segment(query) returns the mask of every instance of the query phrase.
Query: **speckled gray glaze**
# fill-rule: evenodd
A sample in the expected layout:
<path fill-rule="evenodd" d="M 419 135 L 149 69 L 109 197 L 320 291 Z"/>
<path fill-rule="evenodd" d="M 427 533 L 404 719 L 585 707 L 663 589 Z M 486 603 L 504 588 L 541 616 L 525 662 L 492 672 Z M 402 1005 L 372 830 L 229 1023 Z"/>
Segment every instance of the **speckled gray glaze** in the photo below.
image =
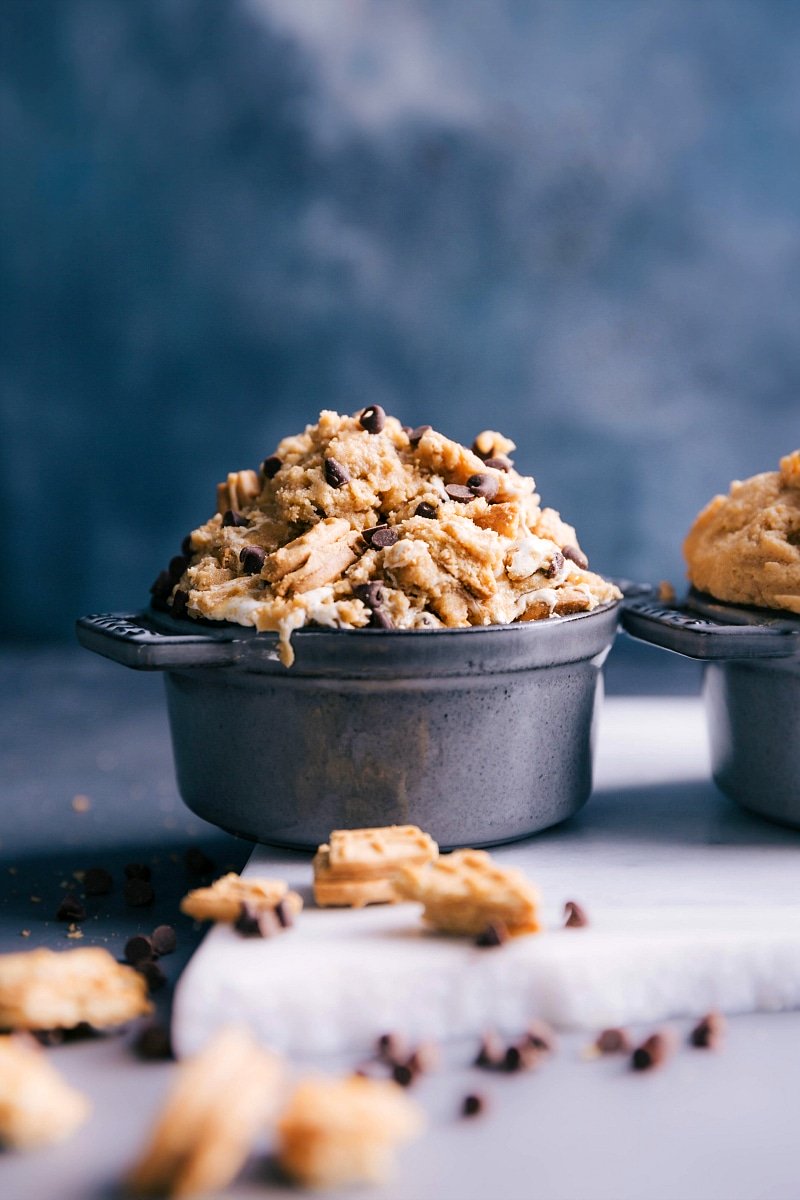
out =
<path fill-rule="evenodd" d="M 153 614 L 92 616 L 78 622 L 78 639 L 89 648 L 133 667 L 164 670 L 178 782 L 183 799 L 196 814 L 245 838 L 304 849 L 315 848 L 335 828 L 412 822 L 426 829 L 444 847 L 488 845 L 524 837 L 571 817 L 590 797 L 596 706 L 602 691 L 601 668 L 617 630 L 618 604 L 587 614 L 519 625 L 419 632 L 302 630 L 292 636 L 297 662 L 287 670 L 276 659 L 276 636 L 230 626 L 214 628 Z"/>
<path fill-rule="evenodd" d="M 800 619 L 787 614 L 719 603 L 698 593 L 691 593 L 682 606 L 662 605 L 650 599 L 632 600 L 623 615 L 623 626 L 630 634 L 686 656 L 706 660 L 704 695 L 715 783 L 727 794 L 746 808 L 772 820 L 800 828 Z"/>

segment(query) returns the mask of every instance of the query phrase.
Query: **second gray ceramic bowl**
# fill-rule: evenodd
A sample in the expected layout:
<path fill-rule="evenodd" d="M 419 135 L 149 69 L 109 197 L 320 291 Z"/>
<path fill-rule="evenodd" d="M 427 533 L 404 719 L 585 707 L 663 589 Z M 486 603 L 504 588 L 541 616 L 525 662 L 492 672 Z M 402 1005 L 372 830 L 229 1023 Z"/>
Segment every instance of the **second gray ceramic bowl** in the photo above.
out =
<path fill-rule="evenodd" d="M 427 631 L 365 630 L 353 631 L 301 630 L 293 635 L 296 663 L 287 670 L 276 660 L 276 637 L 233 625 L 215 626 L 150 613 L 89 615 L 77 623 L 82 645 L 133 668 L 164 670 L 178 784 L 183 799 L 196 814 L 242 837 L 307 850 L 327 839 L 331 829 L 416 823 L 445 847 L 488 845 L 521 838 L 571 817 L 590 797 L 596 706 L 602 690 L 601 668 L 616 633 L 619 606 L 613 603 L 586 614 L 516 625 Z"/>
<path fill-rule="evenodd" d="M 800 828 L 800 618 L 768 610 L 722 603 L 692 590 L 681 605 L 665 605 L 646 597 L 629 603 L 622 617 L 625 630 L 635 637 L 689 657 L 705 661 L 704 698 L 711 750 L 713 776 L 720 789 L 744 807 L 769 819 Z"/>

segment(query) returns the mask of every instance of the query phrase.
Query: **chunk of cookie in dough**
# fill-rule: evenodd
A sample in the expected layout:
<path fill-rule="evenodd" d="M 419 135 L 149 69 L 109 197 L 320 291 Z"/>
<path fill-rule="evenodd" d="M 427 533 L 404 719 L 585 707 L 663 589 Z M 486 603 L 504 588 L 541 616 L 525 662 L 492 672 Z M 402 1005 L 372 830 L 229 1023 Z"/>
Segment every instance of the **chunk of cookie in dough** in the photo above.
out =
<path fill-rule="evenodd" d="M 285 438 L 256 471 L 232 471 L 218 489 L 218 512 L 185 540 L 186 559 L 176 557 L 154 586 L 158 602 L 172 608 L 175 615 L 229 621 L 279 633 L 280 656 L 287 667 L 293 660 L 291 632 L 308 625 L 339 628 L 427 629 L 478 626 L 544 619 L 589 610 L 620 598 L 617 588 L 589 570 L 573 529 L 551 509 L 541 509 L 533 478 L 519 474 L 508 456 L 515 444 L 494 430 L 479 433 L 471 450 L 426 425 L 412 431 L 374 405 L 351 417 L 325 410 L 303 433 Z"/>
<path fill-rule="evenodd" d="M 697 517 L 684 543 L 689 579 L 695 587 L 723 601 L 785 610 L 800 614 L 800 449 L 781 459 L 779 471 L 759 474 L 744 481 L 734 481 L 727 496 L 716 495 Z"/>

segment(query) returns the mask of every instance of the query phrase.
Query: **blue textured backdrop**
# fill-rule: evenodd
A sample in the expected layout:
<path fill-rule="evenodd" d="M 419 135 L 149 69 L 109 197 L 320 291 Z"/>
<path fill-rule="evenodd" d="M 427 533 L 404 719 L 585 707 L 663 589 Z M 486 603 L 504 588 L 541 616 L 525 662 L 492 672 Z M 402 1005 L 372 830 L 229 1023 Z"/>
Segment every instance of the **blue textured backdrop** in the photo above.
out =
<path fill-rule="evenodd" d="M 227 469 L 253 464 L 325 406 L 351 410 L 376 400 L 412 424 L 427 421 L 464 440 L 489 424 L 516 437 L 519 464 L 536 476 L 543 496 L 576 524 L 595 565 L 618 575 L 680 577 L 680 540 L 698 506 L 733 477 L 768 468 L 800 441 L 800 5 L 785 0 L 174 0 L 6 0 L 0 11 L 3 168 L 1 475 L 3 545 L 0 626 L 4 635 L 66 636 L 80 611 L 139 604 L 153 575 L 190 527 L 213 511 L 215 482 Z"/>

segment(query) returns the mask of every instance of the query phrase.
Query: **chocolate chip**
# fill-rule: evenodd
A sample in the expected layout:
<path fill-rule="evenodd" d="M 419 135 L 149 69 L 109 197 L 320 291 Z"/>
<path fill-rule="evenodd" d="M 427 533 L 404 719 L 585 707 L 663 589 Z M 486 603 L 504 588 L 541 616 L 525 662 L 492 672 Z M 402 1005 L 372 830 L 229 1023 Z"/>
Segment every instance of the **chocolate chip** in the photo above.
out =
<path fill-rule="evenodd" d="M 494 1068 L 500 1065 L 504 1058 L 506 1049 L 500 1038 L 495 1033 L 487 1033 L 482 1038 L 479 1051 L 474 1061 L 474 1066 L 485 1068 Z"/>
<path fill-rule="evenodd" d="M 426 424 L 412 429 L 405 427 L 409 441 L 412 447 L 417 447 L 425 433 L 429 431 L 432 427 Z"/>
<path fill-rule="evenodd" d="M 184 858 L 185 866 L 190 873 L 194 875 L 203 876 L 212 874 L 216 869 L 216 863 L 210 858 L 198 847 L 190 847 L 186 852 Z"/>
<path fill-rule="evenodd" d="M 512 1044 L 506 1050 L 501 1065 L 503 1070 L 509 1073 L 530 1069 L 538 1064 L 540 1056 L 539 1051 L 534 1047 L 524 1042 L 519 1044 Z"/>
<path fill-rule="evenodd" d="M 525 1035 L 525 1040 L 529 1045 L 542 1052 L 554 1052 L 557 1046 L 557 1039 L 554 1031 L 545 1021 L 535 1020 L 529 1026 Z"/>
<path fill-rule="evenodd" d="M 223 514 L 222 523 L 223 527 L 247 527 L 249 523 L 248 518 L 236 511 L 229 509 Z"/>
<path fill-rule="evenodd" d="M 407 1060 L 407 1065 L 415 1075 L 427 1074 L 437 1069 L 441 1059 L 439 1048 L 434 1042 L 428 1041 L 417 1045 Z"/>
<path fill-rule="evenodd" d="M 111 874 L 103 868 L 98 867 L 88 868 L 84 876 L 83 883 L 83 888 L 86 895 L 94 896 L 107 894 L 111 892 L 113 887 L 113 880 Z"/>
<path fill-rule="evenodd" d="M 193 554 L 192 534 L 190 533 L 185 536 L 181 544 L 181 549 L 182 553 L 186 558 L 190 558 Z"/>
<path fill-rule="evenodd" d="M 172 615 L 177 618 L 183 618 L 186 614 L 189 597 L 188 593 L 178 588 L 173 594 L 171 607 Z"/>
<path fill-rule="evenodd" d="M 508 941 L 509 937 L 508 929 L 504 923 L 500 921 L 496 921 L 491 923 L 475 938 L 475 945 L 482 948 L 498 947 Z"/>
<path fill-rule="evenodd" d="M 414 1072 L 408 1063 L 395 1063 L 392 1069 L 391 1075 L 393 1080 L 402 1087 L 409 1087 L 413 1082 L 415 1077 Z"/>
<path fill-rule="evenodd" d="M 279 457 L 275 455 L 271 455 L 264 460 L 262 464 L 262 472 L 267 479 L 273 479 L 283 465 Z"/>
<path fill-rule="evenodd" d="M 272 909 L 259 908 L 247 902 L 243 902 L 240 908 L 239 913 L 234 923 L 235 929 L 241 936 L 266 938 L 272 936 L 280 930 L 280 925 L 277 917 Z"/>
<path fill-rule="evenodd" d="M 445 487 L 446 494 L 453 501 L 464 503 L 469 502 L 475 499 L 475 495 L 469 487 L 457 484 L 450 484 Z"/>
<path fill-rule="evenodd" d="M 504 455 L 500 455 L 485 459 L 485 466 L 505 472 L 509 471 L 513 466 L 513 460 Z"/>
<path fill-rule="evenodd" d="M 588 559 L 578 547 L 570 545 L 561 547 L 564 557 L 572 561 L 580 568 L 584 570 L 588 568 Z"/>
<path fill-rule="evenodd" d="M 385 612 L 383 605 L 386 599 L 384 585 L 378 581 L 371 581 L 366 584 L 358 585 L 353 589 L 355 594 L 370 611 L 370 627 L 389 629 L 393 628 L 393 623 L 389 614 Z"/>
<path fill-rule="evenodd" d="M 467 486 L 475 497 L 482 497 L 491 500 L 497 495 L 499 484 L 496 476 L 479 473 L 471 476 L 467 481 Z"/>
<path fill-rule="evenodd" d="M 378 405 L 373 405 L 364 409 L 360 414 L 359 421 L 362 427 L 371 434 L 377 434 L 381 432 L 385 425 L 386 415 L 384 409 Z"/>
<path fill-rule="evenodd" d="M 561 571 L 564 567 L 565 559 L 563 555 L 560 551 L 556 550 L 550 562 L 544 571 L 545 578 L 554 579 Z"/>
<path fill-rule="evenodd" d="M 392 618 L 384 609 L 376 608 L 371 613 L 369 624 L 369 628 L 394 629 L 394 624 Z"/>
<path fill-rule="evenodd" d="M 472 1117 L 478 1115 L 483 1112 L 486 1106 L 485 1098 L 476 1093 L 471 1093 L 464 1097 L 461 1108 L 462 1115 L 466 1117 Z"/>
<path fill-rule="evenodd" d="M 151 883 L 146 880 L 138 878 L 129 878 L 124 885 L 124 898 L 126 903 L 133 907 L 142 907 L 151 904 L 155 897 Z"/>
<path fill-rule="evenodd" d="M 124 873 L 127 879 L 137 879 L 149 881 L 152 873 L 149 865 L 142 863 L 130 863 L 124 866 Z"/>
<path fill-rule="evenodd" d="M 705 1015 L 692 1030 L 689 1036 L 690 1044 L 696 1048 L 717 1049 L 721 1043 L 725 1029 L 725 1020 L 721 1013 L 713 1011 Z"/>
<path fill-rule="evenodd" d="M 621 1053 L 630 1053 L 631 1049 L 630 1039 L 627 1031 L 621 1028 L 607 1028 L 599 1033 L 594 1044 L 601 1054 L 606 1055 Z"/>
<path fill-rule="evenodd" d="M 153 949 L 158 956 L 163 956 L 173 952 L 176 948 L 177 944 L 177 936 L 174 928 L 167 924 L 163 924 L 154 929 L 150 939 L 152 944 Z"/>
<path fill-rule="evenodd" d="M 276 916 L 281 927 L 285 929 L 294 927 L 294 913 L 283 898 L 276 903 L 274 911 Z"/>
<path fill-rule="evenodd" d="M 69 922 L 80 922 L 86 919 L 87 913 L 85 908 L 81 902 L 72 894 L 67 894 L 63 898 L 56 912 L 56 919 L 60 921 Z"/>
<path fill-rule="evenodd" d="M 631 1064 L 633 1069 L 637 1071 L 642 1071 L 660 1067 L 667 1059 L 671 1051 L 670 1041 L 665 1033 L 657 1032 L 646 1039 L 644 1043 L 634 1051 Z"/>
<path fill-rule="evenodd" d="M 569 900 L 564 904 L 565 928 L 579 928 L 588 926 L 590 922 L 587 914 L 581 905 L 574 901 Z"/>
<path fill-rule="evenodd" d="M 378 1038 L 376 1048 L 377 1056 L 386 1062 L 394 1064 L 400 1062 L 405 1061 L 407 1052 L 405 1040 L 397 1033 L 385 1033 Z"/>
<path fill-rule="evenodd" d="M 261 570 L 264 564 L 265 556 L 265 552 L 263 548 L 257 545 L 247 544 L 241 550 L 239 556 L 240 561 L 246 574 L 258 574 Z"/>
<path fill-rule="evenodd" d="M 128 963 L 132 965 L 137 965 L 141 962 L 152 960 L 154 956 L 154 946 L 150 938 L 145 935 L 137 934 L 128 939 L 125 945 L 124 952 L 124 956 Z"/>
<path fill-rule="evenodd" d="M 140 961 L 135 964 L 135 969 L 139 974 L 143 975 L 147 982 L 148 990 L 152 992 L 159 990 L 166 982 L 166 977 L 163 971 L 153 959 L 146 959 Z"/>
<path fill-rule="evenodd" d="M 368 529 L 363 530 L 361 535 L 370 547 L 376 549 L 383 549 L 395 544 L 399 539 L 399 534 L 395 529 L 385 524 Z"/>
<path fill-rule="evenodd" d="M 169 1029 L 159 1024 L 152 1024 L 141 1030 L 133 1043 L 133 1050 L 138 1057 L 146 1061 L 157 1061 L 171 1059 L 173 1054 Z"/>
<path fill-rule="evenodd" d="M 438 511 L 430 504 L 426 502 L 420 502 L 416 507 L 414 515 L 417 516 L 428 519 L 435 519 Z"/>
<path fill-rule="evenodd" d="M 329 458 L 324 460 L 324 473 L 326 482 L 334 489 L 339 489 L 350 481 L 350 475 L 347 469 L 334 458 Z"/>

